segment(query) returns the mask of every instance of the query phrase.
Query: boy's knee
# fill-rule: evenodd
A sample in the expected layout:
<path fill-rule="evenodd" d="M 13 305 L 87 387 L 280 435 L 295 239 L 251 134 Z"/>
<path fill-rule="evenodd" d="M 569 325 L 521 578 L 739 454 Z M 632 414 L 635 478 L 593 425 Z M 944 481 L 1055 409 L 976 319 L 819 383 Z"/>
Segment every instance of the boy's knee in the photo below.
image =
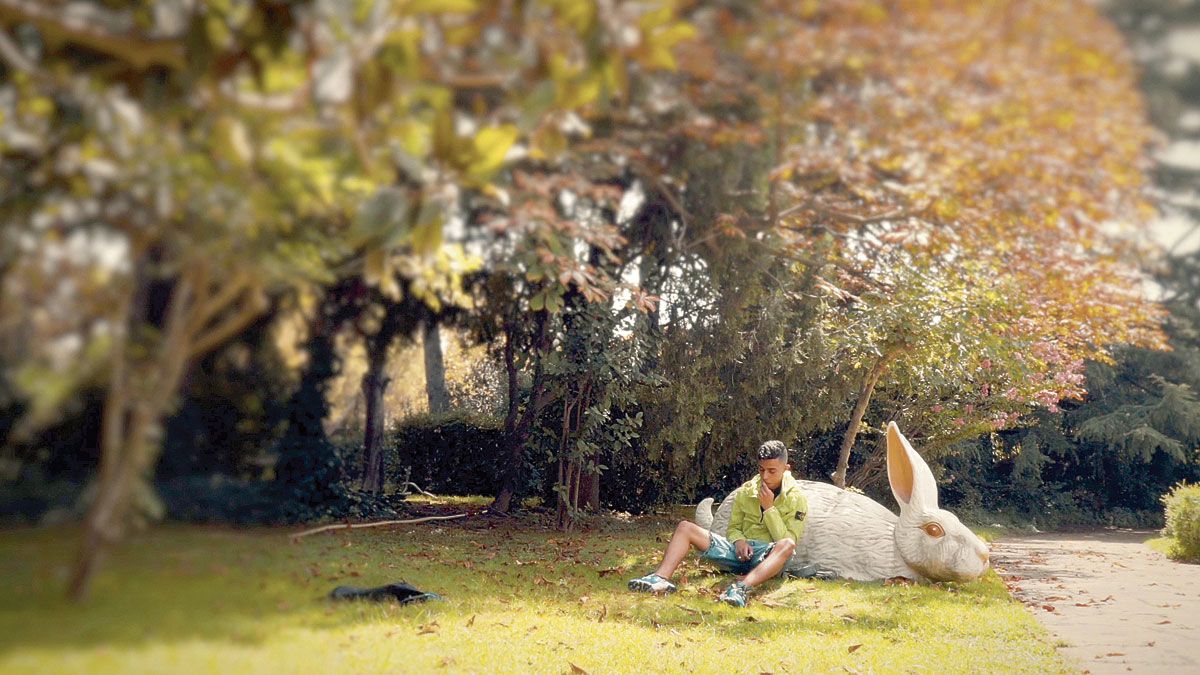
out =
<path fill-rule="evenodd" d="M 776 549 L 782 553 L 790 556 L 796 550 L 796 545 L 794 540 L 790 538 L 785 538 L 776 542 Z"/>

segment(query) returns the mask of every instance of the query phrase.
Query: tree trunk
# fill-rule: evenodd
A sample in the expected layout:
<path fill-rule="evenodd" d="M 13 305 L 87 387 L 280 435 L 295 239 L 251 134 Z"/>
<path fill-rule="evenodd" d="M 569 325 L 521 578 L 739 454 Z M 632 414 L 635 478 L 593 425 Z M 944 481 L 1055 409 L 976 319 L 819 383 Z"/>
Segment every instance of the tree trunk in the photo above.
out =
<path fill-rule="evenodd" d="M 124 521 L 128 511 L 136 480 L 148 470 L 153 458 L 147 443 L 148 422 L 146 413 L 130 415 L 130 421 L 116 448 L 106 442 L 102 452 L 112 472 L 98 481 L 98 491 L 85 520 L 83 536 L 77 561 L 68 585 L 68 597 L 75 601 L 84 600 L 90 592 L 91 582 L 108 546 L 118 541 L 124 532 Z"/>
<path fill-rule="evenodd" d="M 595 510 L 600 508 L 600 482 L 601 476 L 597 473 L 586 473 L 583 478 L 582 494 L 583 508 L 590 510 Z"/>
<path fill-rule="evenodd" d="M 568 529 L 571 518 L 569 497 L 571 488 L 570 477 L 573 464 L 568 458 L 568 449 L 571 436 L 573 402 L 566 398 L 564 402 L 558 451 L 558 470 L 555 490 L 557 498 L 556 521 L 556 528 L 561 531 Z"/>
<path fill-rule="evenodd" d="M 518 415 L 519 403 L 518 371 L 515 364 L 515 322 L 505 322 L 505 363 L 508 376 L 508 388 L 509 396 L 505 438 L 502 454 L 507 460 L 496 497 L 490 508 L 501 513 L 507 513 L 518 488 L 524 456 L 524 448 L 533 422 L 548 402 L 542 399 L 545 385 L 543 355 L 548 346 L 548 316 L 545 310 L 537 313 L 537 327 L 534 341 L 533 356 L 536 365 L 530 393 L 524 411 Z"/>
<path fill-rule="evenodd" d="M 434 319 L 430 319 L 425 322 L 423 338 L 426 388 L 430 413 L 436 414 L 450 411 L 450 400 L 445 381 L 445 370 L 439 325 Z"/>
<path fill-rule="evenodd" d="M 850 453 L 856 439 L 864 414 L 879 378 L 886 369 L 888 360 L 886 356 L 879 359 L 868 374 L 860 391 L 858 399 L 842 441 L 837 468 L 833 476 L 833 484 L 844 489 Z"/>
<path fill-rule="evenodd" d="M 378 493 L 383 490 L 384 477 L 383 472 L 383 458 L 385 421 L 385 394 L 391 379 L 385 372 L 388 347 L 392 340 L 367 339 L 368 365 L 362 381 L 366 412 L 364 431 L 364 449 L 365 463 L 362 490 Z"/>
<path fill-rule="evenodd" d="M 507 408 L 504 443 L 502 451 L 504 457 L 513 457 L 513 448 L 509 447 L 515 431 L 519 410 L 519 391 L 518 372 L 515 364 L 514 327 L 510 322 L 505 323 L 505 337 L 504 354 L 507 382 Z M 491 508 L 502 513 L 508 513 L 515 491 L 515 481 L 509 481 L 509 474 L 513 469 L 507 466 L 501 476 L 499 489 Z"/>
<path fill-rule="evenodd" d="M 113 346 L 112 372 L 105 406 L 101 453 L 101 466 L 97 484 L 97 494 L 88 511 L 77 561 L 68 585 L 68 597 L 78 602 L 89 594 L 92 580 L 107 547 L 119 539 L 124 532 L 134 490 L 152 469 L 160 449 L 161 421 L 176 395 L 196 344 L 188 325 L 189 311 L 193 309 L 192 287 L 189 279 L 181 278 L 174 286 L 156 349 L 143 359 L 134 360 L 127 343 L 128 333 L 141 312 L 134 313 L 134 303 L 142 304 L 145 295 L 138 292 L 128 297 L 120 312 L 120 330 Z M 132 373 L 134 364 L 142 366 Z"/>

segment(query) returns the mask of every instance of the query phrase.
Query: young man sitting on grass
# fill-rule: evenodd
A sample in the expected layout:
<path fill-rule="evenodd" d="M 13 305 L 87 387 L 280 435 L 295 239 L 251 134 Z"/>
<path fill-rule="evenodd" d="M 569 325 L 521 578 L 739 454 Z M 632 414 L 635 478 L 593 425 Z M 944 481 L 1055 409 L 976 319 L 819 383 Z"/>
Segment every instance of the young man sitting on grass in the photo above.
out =
<path fill-rule="evenodd" d="M 758 448 L 759 473 L 736 490 L 727 536 L 712 533 L 689 520 L 680 522 L 669 542 L 661 564 L 655 572 L 629 582 L 630 590 L 655 593 L 669 593 L 677 590 L 670 578 L 691 547 L 702 552 L 702 558 L 711 561 L 723 569 L 746 577 L 732 583 L 718 599 L 736 607 L 745 607 L 749 589 L 779 574 L 791 557 L 803 531 L 808 502 L 789 470 L 787 449 L 782 442 L 771 439 Z"/>

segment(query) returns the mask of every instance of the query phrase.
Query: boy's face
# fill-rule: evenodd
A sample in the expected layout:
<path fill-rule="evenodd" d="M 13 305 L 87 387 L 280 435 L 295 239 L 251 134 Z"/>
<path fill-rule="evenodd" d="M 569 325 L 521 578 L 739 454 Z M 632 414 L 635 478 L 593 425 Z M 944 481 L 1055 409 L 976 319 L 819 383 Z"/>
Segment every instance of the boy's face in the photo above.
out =
<path fill-rule="evenodd" d="M 780 459 L 765 459 L 759 461 L 759 474 L 763 483 L 772 490 L 776 490 L 780 487 L 784 473 L 790 469 L 790 465 L 785 463 Z"/>

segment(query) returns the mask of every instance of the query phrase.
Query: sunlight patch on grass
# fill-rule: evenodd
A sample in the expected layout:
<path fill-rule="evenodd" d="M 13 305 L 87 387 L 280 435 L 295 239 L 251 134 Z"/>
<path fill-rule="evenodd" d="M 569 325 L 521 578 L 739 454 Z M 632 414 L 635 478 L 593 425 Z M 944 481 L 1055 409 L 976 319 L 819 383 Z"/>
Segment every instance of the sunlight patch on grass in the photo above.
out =
<path fill-rule="evenodd" d="M 1170 557 L 1171 551 L 1174 545 L 1174 540 L 1170 537 L 1164 537 L 1160 536 L 1149 539 L 1144 542 L 1151 549 Z"/>
<path fill-rule="evenodd" d="M 1173 537 L 1160 536 L 1146 540 L 1144 543 L 1153 550 L 1163 554 L 1172 560 L 1183 563 L 1192 564 L 1200 563 L 1200 560 L 1193 560 L 1184 555 Z"/>
<path fill-rule="evenodd" d="M 1006 535 L 1009 531 L 1002 527 L 983 525 L 973 525 L 969 528 L 986 543 L 991 543 Z"/>
<path fill-rule="evenodd" d="M 653 568 L 675 523 L 662 516 L 594 524 L 584 531 L 561 533 L 517 520 L 482 519 L 322 534 L 290 544 L 285 530 L 163 526 L 114 551 L 88 604 L 74 607 L 60 598 L 75 535 L 67 529 L 0 533 L 0 672 L 272 672 L 391 671 L 564 672 L 574 665 L 591 673 L 662 671 L 730 672 L 899 671 L 903 670 L 1067 672 L 1048 635 L 1007 593 L 994 572 L 975 584 L 908 586 L 796 580 L 770 582 L 752 596 L 750 607 L 735 610 L 714 600 L 731 579 L 689 557 L 676 577 L 681 592 L 661 598 L 628 592 L 626 581 Z M 373 585 L 401 580 L 445 596 L 447 601 L 410 605 L 330 602 L 325 596 L 335 585 Z"/>

